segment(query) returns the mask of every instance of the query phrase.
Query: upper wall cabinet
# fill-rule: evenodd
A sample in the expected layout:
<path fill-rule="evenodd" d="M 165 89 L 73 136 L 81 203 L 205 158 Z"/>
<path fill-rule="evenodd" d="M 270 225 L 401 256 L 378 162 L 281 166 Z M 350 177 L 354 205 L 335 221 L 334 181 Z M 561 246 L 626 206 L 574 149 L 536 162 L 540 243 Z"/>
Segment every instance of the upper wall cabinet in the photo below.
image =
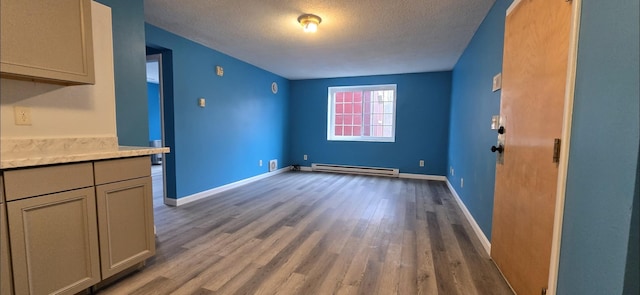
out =
<path fill-rule="evenodd" d="M 46 0 L 0 0 L 0 68 L 1 76 L 7 78 L 28 79 L 54 83 L 69 84 L 95 84 L 94 71 L 93 46 L 91 22 L 91 0 L 58 0 L 54 1 Z"/>

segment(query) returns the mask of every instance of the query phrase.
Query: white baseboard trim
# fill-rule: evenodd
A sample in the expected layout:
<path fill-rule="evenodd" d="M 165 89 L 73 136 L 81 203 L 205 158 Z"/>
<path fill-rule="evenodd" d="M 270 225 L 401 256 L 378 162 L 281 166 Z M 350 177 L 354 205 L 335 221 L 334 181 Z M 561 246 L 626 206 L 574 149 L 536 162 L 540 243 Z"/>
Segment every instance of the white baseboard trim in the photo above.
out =
<path fill-rule="evenodd" d="M 409 173 L 399 173 L 399 178 L 411 179 L 428 180 L 442 181 L 446 181 L 446 177 L 445 176 L 433 175 L 415 174 Z"/>
<path fill-rule="evenodd" d="M 300 172 L 301 171 L 311 172 L 312 170 L 310 166 L 301 166 L 300 168 Z"/>
<path fill-rule="evenodd" d="M 465 205 L 456 191 L 451 184 L 447 178 L 446 183 L 460 208 L 463 212 L 463 213 L 470 224 L 476 235 L 479 239 L 486 252 L 490 255 L 491 251 L 491 244 Z"/>
<path fill-rule="evenodd" d="M 165 204 L 171 206 L 179 206 L 196 201 L 202 199 L 214 196 L 215 195 L 247 184 L 269 177 L 286 172 L 291 170 L 291 165 L 283 168 L 270 172 L 265 173 L 231 183 L 211 189 L 177 199 L 165 198 Z"/>
<path fill-rule="evenodd" d="M 177 199 L 169 198 L 165 197 L 164 200 L 164 204 L 169 206 L 176 207 L 177 205 Z"/>

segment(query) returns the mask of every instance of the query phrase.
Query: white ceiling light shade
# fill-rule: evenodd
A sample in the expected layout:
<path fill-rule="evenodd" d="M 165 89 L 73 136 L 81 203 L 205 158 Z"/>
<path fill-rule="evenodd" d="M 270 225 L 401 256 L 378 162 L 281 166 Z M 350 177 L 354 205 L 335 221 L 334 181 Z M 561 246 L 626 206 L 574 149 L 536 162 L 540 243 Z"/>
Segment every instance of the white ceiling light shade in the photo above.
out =
<path fill-rule="evenodd" d="M 298 17 L 298 21 L 301 25 L 303 28 L 304 32 L 309 33 L 313 33 L 317 31 L 317 28 L 319 24 L 320 24 L 322 20 L 319 16 L 311 14 L 304 14 Z"/>

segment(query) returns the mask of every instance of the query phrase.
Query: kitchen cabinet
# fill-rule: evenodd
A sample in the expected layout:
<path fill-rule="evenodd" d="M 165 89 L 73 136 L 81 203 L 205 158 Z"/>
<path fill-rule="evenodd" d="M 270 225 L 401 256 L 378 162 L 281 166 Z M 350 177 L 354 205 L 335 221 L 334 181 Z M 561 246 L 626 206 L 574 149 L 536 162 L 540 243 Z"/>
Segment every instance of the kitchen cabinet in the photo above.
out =
<path fill-rule="evenodd" d="M 2 77 L 34 80 L 65 84 L 95 84 L 91 11 L 91 0 L 58 0 L 54 1 L 40 0 L 0 0 L 0 73 Z"/>
<path fill-rule="evenodd" d="M 97 207 L 99 231 L 102 278 L 106 279 L 155 255 L 155 244 L 152 196 L 152 187 L 150 173 L 150 162 L 148 156 L 95 162 L 94 166 L 97 200 Z"/>
<path fill-rule="evenodd" d="M 90 187 L 75 190 L 19 200 L 7 203 L 8 209 L 11 254 L 16 294 L 75 294 L 99 282 L 100 278 L 97 226 L 94 189 Z"/>
<path fill-rule="evenodd" d="M 13 294 L 13 288 L 12 275 L 10 263 L 10 256 L 8 238 L 8 232 L 6 214 L 6 207 L 4 201 L 4 192 L 2 175 L 0 175 L 0 294 Z"/>
<path fill-rule="evenodd" d="M 4 171 L 11 256 L 15 294 L 74 294 L 100 282 L 100 272 L 96 208 L 91 163 L 82 163 Z"/>
<path fill-rule="evenodd" d="M 145 260 L 155 254 L 155 244 L 150 163 L 149 156 L 136 157 L 15 169 L 3 171 L 7 215 L 10 252 L 5 254 L 10 256 L 13 273 L 13 287 L 16 294 L 76 294 L 134 266 L 143 264 Z M 2 262 L 8 261 L 3 257 Z"/>

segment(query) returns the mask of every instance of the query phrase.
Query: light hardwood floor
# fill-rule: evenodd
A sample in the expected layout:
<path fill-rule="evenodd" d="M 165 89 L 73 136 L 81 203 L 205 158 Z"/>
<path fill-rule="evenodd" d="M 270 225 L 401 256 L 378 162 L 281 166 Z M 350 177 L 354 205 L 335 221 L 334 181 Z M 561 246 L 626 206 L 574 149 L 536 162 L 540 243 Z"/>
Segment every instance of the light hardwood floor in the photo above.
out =
<path fill-rule="evenodd" d="M 215 196 L 175 208 L 160 205 L 154 209 L 157 228 L 157 255 L 147 262 L 147 267 L 98 292 L 102 294 L 439 294 L 443 295 L 468 294 L 513 294 L 473 233 L 444 182 L 309 172 L 288 172 L 267 178 Z"/>

